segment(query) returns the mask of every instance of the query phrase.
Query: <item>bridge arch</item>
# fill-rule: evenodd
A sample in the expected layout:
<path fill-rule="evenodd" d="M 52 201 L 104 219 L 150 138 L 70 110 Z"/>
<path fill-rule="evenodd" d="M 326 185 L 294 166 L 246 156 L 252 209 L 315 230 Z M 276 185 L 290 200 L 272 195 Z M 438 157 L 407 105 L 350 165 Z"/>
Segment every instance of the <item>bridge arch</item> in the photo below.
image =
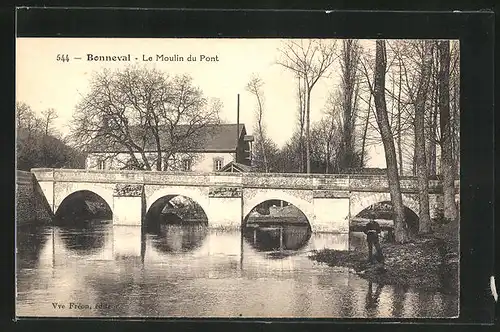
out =
<path fill-rule="evenodd" d="M 314 221 L 315 219 L 313 203 L 306 200 L 290 194 L 284 191 L 278 190 L 262 190 L 256 195 L 249 199 L 244 199 L 243 214 L 243 218 L 246 218 L 251 211 L 255 207 L 263 202 L 271 200 L 280 200 L 288 202 L 296 207 L 304 214 L 308 221 L 312 230 L 314 231 Z"/>
<path fill-rule="evenodd" d="M 391 201 L 390 193 L 380 192 L 375 193 L 371 192 L 366 193 L 364 192 L 357 192 L 351 193 L 350 210 L 351 219 L 367 208 L 373 205 L 378 203 L 387 201 Z M 402 197 L 403 201 L 403 205 L 406 207 L 418 216 L 419 210 L 418 199 L 415 195 L 403 194 Z"/>
<path fill-rule="evenodd" d="M 93 183 L 63 183 L 57 184 L 56 182 L 54 193 L 54 201 L 53 212 L 56 213 L 63 202 L 67 198 L 73 194 L 78 192 L 85 191 L 91 192 L 96 195 L 102 198 L 107 204 L 110 209 L 114 214 L 113 197 L 113 191 L 114 185 L 110 186 L 106 186 Z"/>
<path fill-rule="evenodd" d="M 210 218 L 208 197 L 208 193 L 203 193 L 199 188 L 191 187 L 163 187 L 156 190 L 148 197 L 146 197 L 146 214 L 155 202 L 160 199 L 167 196 L 184 196 L 189 198 L 201 206 L 210 223 Z"/>

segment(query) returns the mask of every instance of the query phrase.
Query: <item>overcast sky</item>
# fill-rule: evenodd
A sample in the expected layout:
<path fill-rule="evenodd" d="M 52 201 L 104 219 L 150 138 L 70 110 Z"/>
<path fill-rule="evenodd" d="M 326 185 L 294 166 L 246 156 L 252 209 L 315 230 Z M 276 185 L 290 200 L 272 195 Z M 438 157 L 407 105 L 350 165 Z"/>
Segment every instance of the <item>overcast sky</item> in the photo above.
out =
<path fill-rule="evenodd" d="M 240 93 L 240 121 L 246 125 L 247 131 L 252 132 L 254 121 L 255 100 L 244 88 L 254 73 L 259 75 L 264 83 L 263 89 L 265 100 L 265 123 L 272 139 L 281 147 L 291 136 L 297 123 L 297 97 L 296 81 L 292 73 L 276 63 L 279 57 L 279 48 L 285 40 L 275 39 L 144 39 L 18 38 L 16 44 L 16 100 L 27 103 L 38 113 L 47 108 L 54 108 L 59 116 L 56 125 L 58 130 L 64 135 L 68 133 L 68 126 L 75 106 L 87 91 L 91 73 L 106 68 L 119 68 L 128 64 L 127 62 L 111 62 L 87 61 L 87 54 L 100 55 L 130 55 L 133 63 L 154 67 L 172 75 L 187 73 L 193 77 L 194 84 L 201 88 L 207 98 L 219 98 L 224 105 L 220 117 L 227 122 L 236 123 L 237 94 Z M 330 77 L 320 80 L 312 92 L 311 105 L 311 121 L 316 121 L 321 118 L 328 95 L 337 86 L 339 69 L 337 62 L 332 68 Z M 373 147 L 370 151 L 369 167 L 385 167 L 385 160 L 382 145 Z M 154 61 L 158 55 L 183 57 L 185 61 Z M 57 61 L 57 54 L 69 54 L 69 62 Z M 217 57 L 219 61 L 211 62 L 200 61 L 200 56 Z M 186 61 L 189 55 L 195 56 L 198 61 L 194 62 Z M 153 61 L 143 61 L 143 57 L 148 58 L 151 55 Z M 81 57 L 80 61 L 73 57 Z"/>

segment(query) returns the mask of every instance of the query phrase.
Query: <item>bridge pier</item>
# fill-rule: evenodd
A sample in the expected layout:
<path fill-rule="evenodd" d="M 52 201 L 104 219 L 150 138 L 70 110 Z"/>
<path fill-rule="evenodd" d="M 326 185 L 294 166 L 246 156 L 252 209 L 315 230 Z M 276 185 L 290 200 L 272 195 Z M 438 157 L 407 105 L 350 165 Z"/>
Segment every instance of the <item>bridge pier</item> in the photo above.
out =
<path fill-rule="evenodd" d="M 350 196 L 349 192 L 341 192 L 343 191 L 336 192 L 319 190 L 314 192 L 313 204 L 314 208 L 315 219 L 313 222 L 314 225 L 313 230 L 324 232 L 348 233 L 349 229 L 350 213 Z"/>
<path fill-rule="evenodd" d="M 130 226 L 142 226 L 141 219 L 142 217 L 141 212 L 142 206 L 141 197 L 114 197 L 113 202 L 113 225 Z"/>
<path fill-rule="evenodd" d="M 113 213 L 113 225 L 122 226 L 142 226 L 142 212 L 143 208 L 142 191 L 142 185 L 116 185 L 113 195 L 113 205 L 112 209 Z"/>
<path fill-rule="evenodd" d="M 241 188 L 235 187 L 216 187 L 210 189 L 209 196 L 209 203 L 210 211 L 207 211 L 209 219 L 209 227 L 218 228 L 237 229 L 241 226 L 243 215 L 242 195 Z"/>

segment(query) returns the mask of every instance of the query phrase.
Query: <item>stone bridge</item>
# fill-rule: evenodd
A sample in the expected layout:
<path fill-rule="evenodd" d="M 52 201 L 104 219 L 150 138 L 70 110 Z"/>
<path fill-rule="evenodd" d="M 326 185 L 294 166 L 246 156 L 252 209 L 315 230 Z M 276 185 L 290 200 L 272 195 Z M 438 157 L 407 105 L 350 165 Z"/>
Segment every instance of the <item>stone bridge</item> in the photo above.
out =
<path fill-rule="evenodd" d="M 244 223 L 244 219 L 255 206 L 267 200 L 282 200 L 291 203 L 303 212 L 309 221 L 313 232 L 348 232 L 350 220 L 363 210 L 376 203 L 390 200 L 387 177 L 383 176 L 320 174 L 232 173 L 202 173 L 108 170 L 31 169 L 54 214 L 66 198 L 73 193 L 84 190 L 93 192 L 104 199 L 113 211 L 113 225 L 141 225 L 142 217 L 156 201 L 166 196 L 180 195 L 188 197 L 197 202 L 204 210 L 210 227 L 239 227 Z M 404 205 L 418 215 L 419 209 L 416 178 L 404 176 L 400 181 Z M 431 218 L 442 205 L 442 187 L 440 181 L 430 180 L 429 187 Z M 458 199 L 458 184 L 456 182 Z"/>

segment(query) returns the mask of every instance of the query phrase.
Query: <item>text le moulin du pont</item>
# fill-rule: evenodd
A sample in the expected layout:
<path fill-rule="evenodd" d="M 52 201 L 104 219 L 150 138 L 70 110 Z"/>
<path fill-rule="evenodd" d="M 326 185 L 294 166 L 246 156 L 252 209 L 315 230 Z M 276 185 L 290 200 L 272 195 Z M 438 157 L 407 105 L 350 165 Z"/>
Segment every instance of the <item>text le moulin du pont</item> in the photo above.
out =
<path fill-rule="evenodd" d="M 121 62 L 141 61 L 148 62 L 150 61 L 163 62 L 219 62 L 219 55 L 199 54 L 193 54 L 185 55 L 173 54 L 168 55 L 164 54 L 159 54 L 151 55 L 143 54 L 139 57 L 134 57 L 130 54 L 122 55 L 106 55 L 86 54 L 86 61 Z"/>

